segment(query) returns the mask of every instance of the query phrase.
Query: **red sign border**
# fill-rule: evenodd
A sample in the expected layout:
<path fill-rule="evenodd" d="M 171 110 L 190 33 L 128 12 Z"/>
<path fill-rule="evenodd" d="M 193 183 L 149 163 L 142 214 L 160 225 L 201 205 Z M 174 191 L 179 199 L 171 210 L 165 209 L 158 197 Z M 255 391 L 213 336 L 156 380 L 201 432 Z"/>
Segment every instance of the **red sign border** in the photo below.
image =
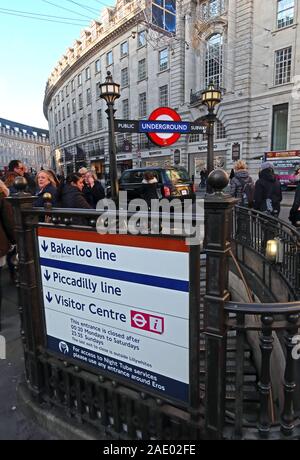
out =
<path fill-rule="evenodd" d="M 181 135 L 180 133 L 173 133 L 168 139 L 164 139 L 159 136 L 159 134 L 155 133 L 147 133 L 148 138 L 155 144 L 162 147 L 169 146 L 177 142 Z M 174 121 L 182 121 L 180 116 L 175 110 L 170 108 L 171 107 L 159 107 L 152 112 L 149 117 L 149 121 L 156 121 L 158 116 L 162 115 L 166 115 L 170 116 L 173 120 Z"/>

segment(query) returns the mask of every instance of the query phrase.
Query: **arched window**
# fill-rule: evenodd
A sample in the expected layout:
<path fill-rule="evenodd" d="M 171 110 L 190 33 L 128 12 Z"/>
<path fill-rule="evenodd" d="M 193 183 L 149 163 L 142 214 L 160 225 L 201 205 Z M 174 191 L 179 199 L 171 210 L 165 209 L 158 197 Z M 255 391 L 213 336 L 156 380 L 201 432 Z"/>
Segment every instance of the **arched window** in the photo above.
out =
<path fill-rule="evenodd" d="M 223 62 L 223 38 L 221 34 L 214 34 L 207 40 L 206 51 L 205 79 L 206 86 L 208 86 L 211 81 L 217 86 L 222 87 Z"/>

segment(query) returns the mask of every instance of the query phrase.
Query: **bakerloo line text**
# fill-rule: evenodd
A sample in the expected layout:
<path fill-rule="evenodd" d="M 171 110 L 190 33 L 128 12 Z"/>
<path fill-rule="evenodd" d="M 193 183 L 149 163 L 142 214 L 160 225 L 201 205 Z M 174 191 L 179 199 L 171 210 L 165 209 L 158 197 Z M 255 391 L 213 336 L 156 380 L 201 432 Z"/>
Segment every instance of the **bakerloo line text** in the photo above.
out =
<path fill-rule="evenodd" d="M 70 298 L 65 298 L 64 296 L 55 294 L 55 297 L 57 304 L 65 307 L 74 309 L 75 310 L 85 312 L 87 308 L 92 315 L 96 315 L 101 317 L 110 319 L 123 322 L 124 324 L 126 321 L 126 314 L 115 311 L 111 308 L 109 309 L 98 307 L 93 302 L 88 305 L 84 303 L 76 301 Z"/>
<path fill-rule="evenodd" d="M 58 243 L 51 242 L 51 252 L 56 254 L 60 254 L 72 256 L 83 257 L 91 258 L 95 256 L 98 260 L 105 260 L 115 262 L 117 261 L 116 253 L 103 250 L 100 248 L 95 248 L 95 253 L 90 249 L 81 248 L 77 245 L 73 246 L 68 246 L 63 243 L 56 244 Z"/>

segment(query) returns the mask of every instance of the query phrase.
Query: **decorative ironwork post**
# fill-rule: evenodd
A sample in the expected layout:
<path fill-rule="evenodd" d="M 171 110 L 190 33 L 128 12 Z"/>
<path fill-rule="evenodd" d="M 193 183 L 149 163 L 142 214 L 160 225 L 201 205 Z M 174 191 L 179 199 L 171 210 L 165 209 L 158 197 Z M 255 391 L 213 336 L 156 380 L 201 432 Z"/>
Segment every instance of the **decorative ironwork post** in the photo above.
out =
<path fill-rule="evenodd" d="M 229 265 L 228 256 L 231 246 L 232 211 L 237 200 L 221 191 L 227 186 L 229 179 L 227 173 L 222 170 L 215 170 L 208 177 L 209 186 L 216 192 L 205 196 L 205 238 L 204 247 L 206 255 L 206 294 L 204 298 L 204 330 L 206 344 L 205 405 L 205 429 L 207 439 L 221 439 L 223 430 L 225 410 L 225 385 L 226 363 L 226 333 L 224 305 L 229 300 L 228 283 Z"/>
<path fill-rule="evenodd" d="M 22 177 L 15 179 L 15 186 L 19 193 L 9 198 L 14 210 L 15 230 L 16 234 L 18 257 L 19 262 L 18 267 L 18 294 L 19 310 L 21 318 L 21 335 L 24 349 L 26 372 L 26 378 L 30 389 L 34 397 L 39 398 L 41 386 L 41 374 L 39 371 L 39 362 L 37 358 L 38 351 L 38 347 L 42 344 L 43 336 L 39 291 L 34 257 L 35 249 L 35 238 L 34 227 L 38 222 L 38 215 L 27 217 L 24 211 L 31 209 L 33 203 L 36 198 L 24 192 L 28 181 Z"/>

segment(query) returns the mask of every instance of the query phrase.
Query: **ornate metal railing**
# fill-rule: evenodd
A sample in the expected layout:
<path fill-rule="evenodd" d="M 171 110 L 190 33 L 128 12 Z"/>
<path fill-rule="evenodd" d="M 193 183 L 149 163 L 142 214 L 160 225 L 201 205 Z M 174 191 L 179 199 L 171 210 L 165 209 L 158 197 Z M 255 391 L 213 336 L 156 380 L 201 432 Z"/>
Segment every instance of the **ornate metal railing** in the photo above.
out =
<path fill-rule="evenodd" d="M 299 367 L 297 345 L 300 339 L 297 335 L 300 325 L 300 300 L 299 302 L 280 304 L 246 304 L 229 302 L 224 306 L 227 314 L 226 325 L 228 331 L 236 333 L 236 354 L 238 364 L 235 377 L 235 415 L 232 429 L 227 428 L 227 433 L 236 438 L 249 439 L 291 437 L 300 437 L 300 421 L 299 417 L 300 399 L 296 391 L 299 386 Z M 258 380 L 257 384 L 259 399 L 253 411 L 246 410 L 247 406 L 243 390 L 244 380 L 244 349 L 247 342 L 252 342 L 252 351 L 256 356 L 256 363 Z"/>
<path fill-rule="evenodd" d="M 275 238 L 278 239 L 280 247 L 280 260 L 272 265 L 272 270 L 275 270 L 285 281 L 296 298 L 300 298 L 300 235 L 294 227 L 277 218 L 258 211 L 251 210 L 247 208 L 236 206 L 234 211 L 233 234 L 233 240 L 254 252 L 267 262 L 266 253 L 266 247 L 267 241 Z"/>

